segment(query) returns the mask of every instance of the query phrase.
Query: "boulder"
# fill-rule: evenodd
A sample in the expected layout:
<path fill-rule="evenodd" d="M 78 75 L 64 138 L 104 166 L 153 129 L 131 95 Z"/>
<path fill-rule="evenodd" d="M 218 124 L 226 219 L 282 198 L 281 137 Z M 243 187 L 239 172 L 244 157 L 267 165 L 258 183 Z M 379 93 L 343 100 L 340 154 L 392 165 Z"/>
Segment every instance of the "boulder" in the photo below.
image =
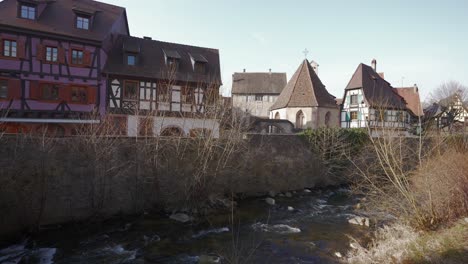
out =
<path fill-rule="evenodd" d="M 311 190 L 309 189 L 304 189 L 304 192 L 307 193 L 311 193 Z"/>
<path fill-rule="evenodd" d="M 269 196 L 273 198 L 276 196 L 276 192 L 274 191 L 269 191 L 268 193 L 268 197 Z"/>
<path fill-rule="evenodd" d="M 275 200 L 272 198 L 269 197 L 265 199 L 266 203 L 270 205 L 275 205 Z"/>
<path fill-rule="evenodd" d="M 360 246 L 356 243 L 350 243 L 350 247 L 353 249 L 358 249 L 359 247 Z"/>
<path fill-rule="evenodd" d="M 278 196 L 279 197 L 283 197 L 286 196 L 282 193 L 279 193 Z"/>
<path fill-rule="evenodd" d="M 170 217 L 169 218 L 176 221 L 184 223 L 188 222 L 192 220 L 192 218 L 186 214 L 182 213 L 177 213 L 170 215 Z"/>
<path fill-rule="evenodd" d="M 339 252 L 335 252 L 334 255 L 339 258 L 342 258 L 342 254 Z"/>
<path fill-rule="evenodd" d="M 285 195 L 286 197 L 291 198 L 292 197 L 292 193 L 290 192 L 286 192 Z"/>
<path fill-rule="evenodd" d="M 370 222 L 369 218 L 366 217 L 356 216 L 349 219 L 348 218 L 348 223 L 358 225 L 365 226 L 369 227 L 370 226 Z"/>
<path fill-rule="evenodd" d="M 294 208 L 292 206 L 288 206 L 287 209 L 289 211 L 294 211 Z"/>

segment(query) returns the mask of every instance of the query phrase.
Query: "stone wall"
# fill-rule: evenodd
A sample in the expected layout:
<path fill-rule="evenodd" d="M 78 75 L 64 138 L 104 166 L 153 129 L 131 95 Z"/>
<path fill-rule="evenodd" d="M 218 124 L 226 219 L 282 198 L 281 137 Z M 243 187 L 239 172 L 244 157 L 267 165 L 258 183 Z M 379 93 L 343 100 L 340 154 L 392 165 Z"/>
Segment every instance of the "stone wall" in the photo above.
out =
<path fill-rule="evenodd" d="M 306 142 L 297 136 L 263 136 L 259 135 L 237 141 L 225 139 L 213 140 L 177 139 L 77 138 L 51 139 L 22 137 L 1 139 L 0 158 L 0 237 L 5 238 L 22 230 L 30 230 L 45 225 L 96 218 L 101 219 L 118 214 L 137 214 L 151 208 L 170 209 L 201 206 L 214 197 L 227 197 L 233 194 L 256 195 L 270 190 L 281 191 L 336 184 L 335 180 L 322 177 L 323 165 L 309 149 Z"/>

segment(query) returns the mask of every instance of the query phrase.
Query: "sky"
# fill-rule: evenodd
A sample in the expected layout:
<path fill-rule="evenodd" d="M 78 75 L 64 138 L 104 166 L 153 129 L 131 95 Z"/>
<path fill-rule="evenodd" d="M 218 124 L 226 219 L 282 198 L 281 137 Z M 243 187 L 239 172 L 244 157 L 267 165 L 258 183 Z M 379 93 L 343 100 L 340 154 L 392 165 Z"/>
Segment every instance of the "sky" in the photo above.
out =
<path fill-rule="evenodd" d="M 219 49 L 223 84 L 222 93 L 229 96 L 232 83 L 232 74 L 244 70 L 248 72 L 286 72 L 289 80 L 305 57 L 303 50 L 308 49 L 307 59 L 316 61 L 319 65 L 318 75 L 330 93 L 337 97 L 342 97 L 346 86 L 360 62 L 369 65 L 374 57 L 377 61 L 377 72 L 385 72 L 385 79 L 395 87 L 418 85 L 422 99 L 443 82 L 455 80 L 468 86 L 468 0 L 425 1 L 397 0 L 388 1 L 378 0 L 325 0 L 291 0 L 287 1 L 261 0 L 99 0 L 108 3 L 126 7 L 131 35 L 139 37 L 148 36 L 158 40 Z"/>

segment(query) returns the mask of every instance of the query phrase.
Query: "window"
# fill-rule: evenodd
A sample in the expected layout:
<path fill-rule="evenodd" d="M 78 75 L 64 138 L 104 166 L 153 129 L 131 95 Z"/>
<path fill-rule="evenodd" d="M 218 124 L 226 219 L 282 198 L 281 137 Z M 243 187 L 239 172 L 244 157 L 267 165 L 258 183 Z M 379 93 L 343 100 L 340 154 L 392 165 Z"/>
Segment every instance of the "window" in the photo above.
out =
<path fill-rule="evenodd" d="M 169 89 L 167 85 L 160 85 L 158 91 L 158 101 L 161 102 L 168 102 L 169 100 Z"/>
<path fill-rule="evenodd" d="M 127 55 L 127 65 L 134 66 L 136 65 L 136 56 L 134 55 Z"/>
<path fill-rule="evenodd" d="M 178 67 L 178 59 L 170 57 L 168 57 L 167 60 L 167 66 L 176 70 Z"/>
<path fill-rule="evenodd" d="M 23 18 L 33 20 L 36 18 L 36 7 L 34 6 L 22 4 L 21 6 L 20 13 L 21 18 Z"/>
<path fill-rule="evenodd" d="M 72 49 L 72 56 L 71 63 L 77 65 L 79 65 L 83 64 L 84 52 L 80 50 L 78 50 Z"/>
<path fill-rule="evenodd" d="M 304 127 L 305 121 L 305 116 L 301 110 L 296 114 L 296 128 L 302 129 Z"/>
<path fill-rule="evenodd" d="M 56 47 L 46 47 L 46 61 L 51 62 L 57 62 L 58 60 L 58 48 Z"/>
<path fill-rule="evenodd" d="M 325 126 L 328 127 L 330 126 L 331 113 L 332 112 L 328 111 L 325 116 Z"/>
<path fill-rule="evenodd" d="M 88 30 L 89 28 L 89 17 L 79 16 L 77 16 L 76 23 L 76 27 L 80 29 L 83 29 Z"/>
<path fill-rule="evenodd" d="M 124 92 L 124 99 L 131 99 L 135 100 L 138 99 L 138 82 L 134 81 L 125 81 Z"/>
<path fill-rule="evenodd" d="M 262 101 L 263 97 L 262 95 L 255 95 L 255 101 Z"/>
<path fill-rule="evenodd" d="M 191 104 L 193 101 L 193 89 L 189 87 L 183 87 L 182 90 L 182 97 L 181 99 L 182 103 Z"/>
<path fill-rule="evenodd" d="M 85 87 L 72 87 L 71 90 L 71 101 L 75 103 L 88 103 L 88 99 L 87 88 Z"/>
<path fill-rule="evenodd" d="M 205 72 L 205 63 L 199 62 L 195 62 L 194 67 L 194 71 L 197 73 L 204 74 Z"/>
<path fill-rule="evenodd" d="M 8 40 L 3 40 L 3 56 L 8 57 L 17 57 L 17 43 L 16 41 Z"/>
<path fill-rule="evenodd" d="M 0 80 L 0 99 L 6 99 L 8 96 L 8 81 L 6 80 Z"/>
<path fill-rule="evenodd" d="M 383 112 L 379 110 L 375 110 L 375 120 L 380 122 L 383 121 L 384 121 L 384 112 Z"/>
<path fill-rule="evenodd" d="M 351 95 L 350 100 L 351 100 L 350 104 L 353 105 L 357 105 L 358 103 L 358 95 Z"/>
<path fill-rule="evenodd" d="M 404 120 L 404 115 L 402 111 L 398 111 L 400 112 L 397 112 L 397 121 L 399 122 L 403 122 Z"/>
<path fill-rule="evenodd" d="M 43 100 L 58 100 L 59 98 L 59 86 L 54 84 L 42 84 L 41 87 L 41 96 Z"/>
<path fill-rule="evenodd" d="M 350 117 L 352 121 L 354 120 L 358 120 L 358 112 L 357 111 L 354 111 L 350 112 Z"/>

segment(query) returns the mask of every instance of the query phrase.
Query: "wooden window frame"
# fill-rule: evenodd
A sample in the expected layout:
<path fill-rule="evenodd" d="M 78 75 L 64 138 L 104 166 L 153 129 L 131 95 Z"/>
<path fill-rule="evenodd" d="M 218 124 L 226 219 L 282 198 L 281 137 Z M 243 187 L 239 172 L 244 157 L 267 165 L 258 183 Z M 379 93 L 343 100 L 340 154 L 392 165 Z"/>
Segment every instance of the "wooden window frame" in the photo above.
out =
<path fill-rule="evenodd" d="M 194 65 L 194 72 L 200 74 L 205 74 L 206 72 L 206 64 L 208 63 L 200 62 L 195 62 Z"/>
<path fill-rule="evenodd" d="M 359 118 L 358 111 L 350 111 L 350 121 L 359 121 Z M 353 118 L 353 115 L 355 115 L 355 118 Z"/>
<path fill-rule="evenodd" d="M 0 97 L 0 101 L 4 101 L 8 100 L 9 96 L 9 79 L 5 78 L 0 78 L 0 82 L 3 81 L 7 82 L 6 83 L 6 97 L 4 98 Z"/>
<path fill-rule="evenodd" d="M 124 80 L 123 85 L 122 93 L 121 95 L 124 101 L 125 100 L 139 100 L 140 84 L 140 82 L 135 80 Z M 127 97 L 127 83 L 134 83 L 136 84 L 135 89 L 135 93 L 136 97 L 135 98 L 131 98 Z"/>
<path fill-rule="evenodd" d="M 359 100 L 359 96 L 357 94 L 355 95 L 350 95 L 350 105 L 359 105 L 358 98 Z M 353 101 L 353 97 L 354 98 L 356 99 L 354 103 Z"/>
<path fill-rule="evenodd" d="M 186 87 L 182 87 L 181 92 L 181 103 L 184 104 L 193 104 L 195 100 L 194 101 L 195 97 L 194 96 L 195 92 L 193 88 L 188 86 L 184 86 Z"/>
<path fill-rule="evenodd" d="M 74 85 L 70 85 L 70 98 L 69 103 L 72 104 L 78 104 L 87 105 L 89 101 L 89 90 L 90 88 L 86 86 Z M 83 103 L 82 99 L 81 101 L 74 101 L 73 98 L 74 89 L 77 89 L 75 88 L 82 90 L 82 89 L 84 90 L 86 94 L 86 97 Z"/>
<path fill-rule="evenodd" d="M 69 53 L 70 61 L 70 65 L 75 66 L 85 66 L 85 50 L 82 48 L 71 47 L 70 50 L 70 55 Z M 81 63 L 74 63 L 73 58 L 73 53 L 74 51 L 83 53 L 82 54 Z"/>
<path fill-rule="evenodd" d="M 62 86 L 58 83 L 46 82 L 39 82 L 38 84 L 40 95 L 40 101 L 43 102 L 59 102 L 63 100 L 64 99 L 60 98 L 60 86 Z M 52 99 L 44 98 L 44 88 L 42 88 L 46 85 L 58 86 L 57 87 L 57 99 Z"/>
<path fill-rule="evenodd" d="M 58 64 L 60 60 L 59 59 L 59 48 L 56 46 L 46 45 L 44 49 L 44 60 L 46 63 L 53 64 Z M 51 50 L 51 60 L 48 60 L 47 50 L 50 48 Z M 56 51 L 56 61 L 52 60 L 53 58 L 53 52 L 54 48 Z"/>
<path fill-rule="evenodd" d="M 19 6 L 18 7 L 18 18 L 30 20 L 36 20 L 38 15 L 38 10 L 37 5 L 20 2 Z M 30 18 L 29 16 L 30 12 L 29 11 L 31 10 L 28 10 L 28 14 L 27 17 L 23 17 L 22 14 L 23 5 L 24 7 L 33 8 L 34 10 L 34 18 Z"/>
<path fill-rule="evenodd" d="M 170 87 L 167 85 L 159 85 L 157 88 L 157 102 L 160 103 L 170 103 L 171 91 Z M 165 98 L 165 100 L 162 100 L 163 96 Z M 164 93 L 160 92 L 163 91 L 164 91 Z M 166 95 L 164 96 L 162 95 Z"/>
<path fill-rule="evenodd" d="M 255 95 L 255 100 L 256 102 L 260 102 L 263 101 L 263 95 Z M 260 98 L 260 100 L 257 99 Z"/>
<path fill-rule="evenodd" d="M 88 31 L 90 30 L 91 22 L 91 16 L 84 15 L 78 14 L 76 14 L 75 23 L 75 28 Z M 80 17 L 82 19 L 86 19 L 87 21 L 87 28 L 81 27 L 79 27 L 79 21 Z M 84 25 L 84 21 L 82 21 L 82 25 Z"/>
<path fill-rule="evenodd" d="M 1 46 L 2 47 L 1 52 L 1 57 L 3 58 L 14 59 L 18 59 L 18 41 L 15 39 L 8 38 L 4 38 L 0 40 L 2 41 Z M 5 42 L 8 41 L 10 42 L 10 47 L 9 49 L 10 55 L 5 55 Z M 15 56 L 11 56 L 12 50 L 11 43 L 14 42 L 16 46 Z"/>

